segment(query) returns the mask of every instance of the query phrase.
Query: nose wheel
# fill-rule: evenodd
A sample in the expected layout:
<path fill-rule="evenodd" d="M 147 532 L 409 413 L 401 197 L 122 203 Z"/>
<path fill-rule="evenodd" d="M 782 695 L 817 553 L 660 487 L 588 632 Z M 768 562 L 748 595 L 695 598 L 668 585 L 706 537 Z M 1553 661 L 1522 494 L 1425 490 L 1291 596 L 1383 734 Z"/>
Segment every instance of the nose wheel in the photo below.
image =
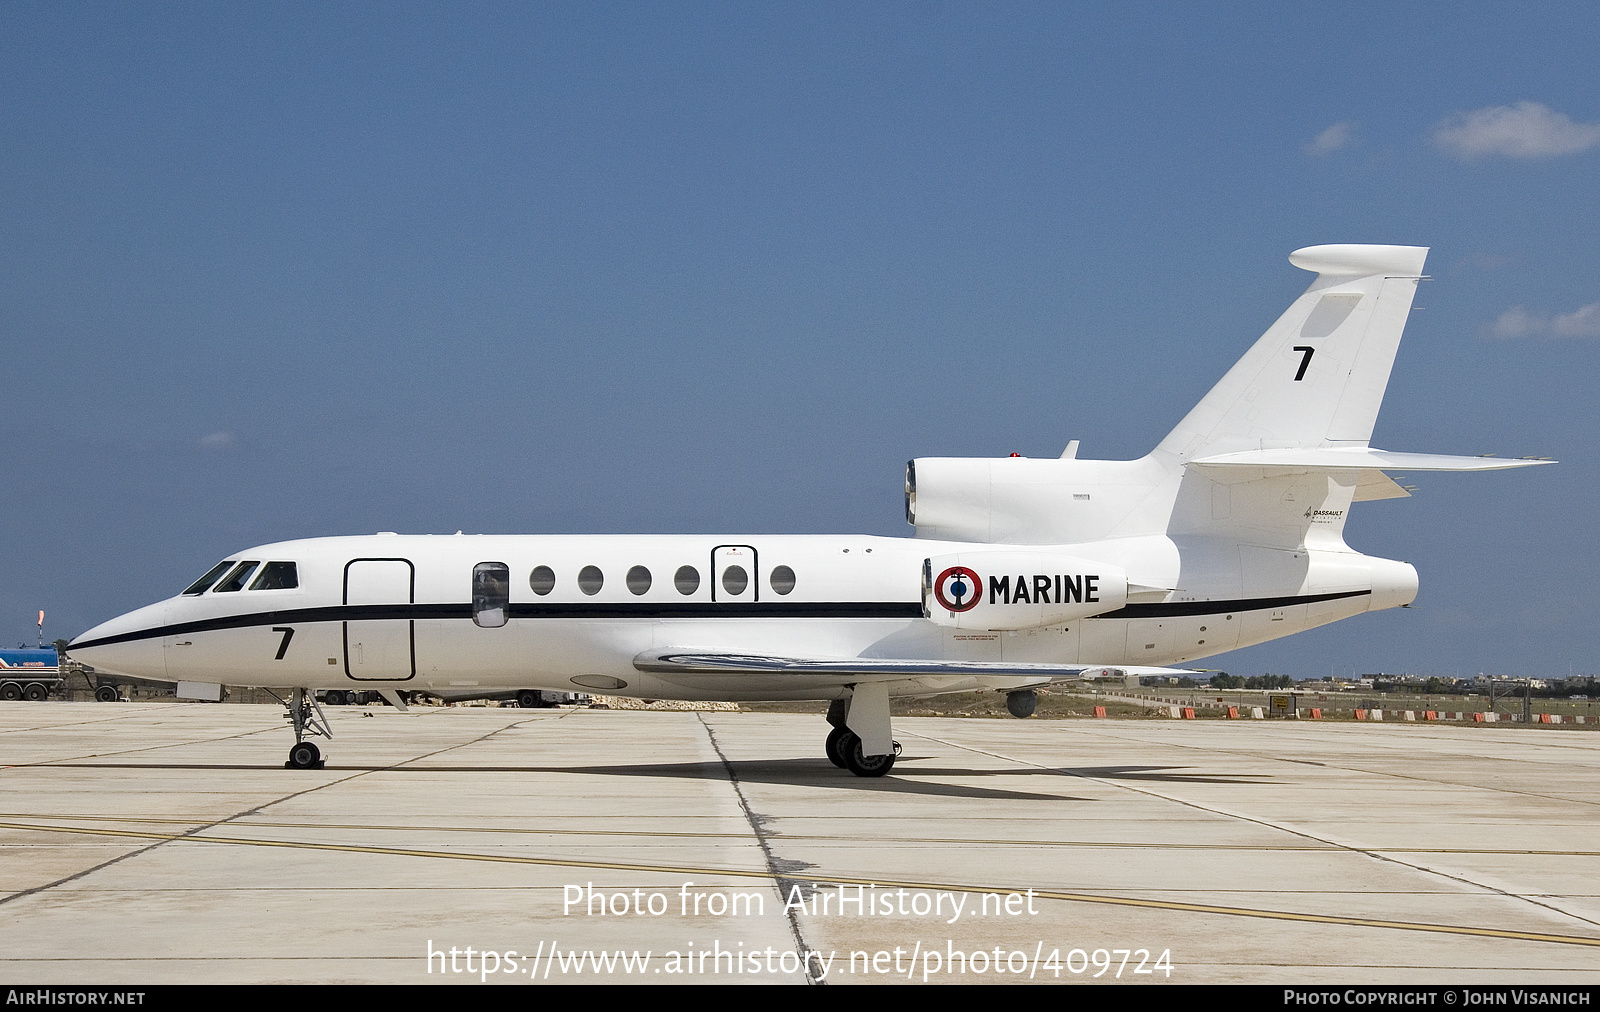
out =
<path fill-rule="evenodd" d="M 285 763 L 286 768 L 307 769 L 314 769 L 323 768 L 325 764 L 321 759 L 319 749 L 314 743 L 308 741 L 298 743 L 290 749 L 289 760 Z"/>
<path fill-rule="evenodd" d="M 331 739 L 332 735 L 324 715 L 316 701 L 314 695 L 303 688 L 294 688 L 290 700 L 284 700 L 272 693 L 287 709 L 286 719 L 290 721 L 294 731 L 296 741 L 284 766 L 293 769 L 322 769 L 325 765 L 318 747 L 306 739 L 311 736 L 320 736 Z"/>

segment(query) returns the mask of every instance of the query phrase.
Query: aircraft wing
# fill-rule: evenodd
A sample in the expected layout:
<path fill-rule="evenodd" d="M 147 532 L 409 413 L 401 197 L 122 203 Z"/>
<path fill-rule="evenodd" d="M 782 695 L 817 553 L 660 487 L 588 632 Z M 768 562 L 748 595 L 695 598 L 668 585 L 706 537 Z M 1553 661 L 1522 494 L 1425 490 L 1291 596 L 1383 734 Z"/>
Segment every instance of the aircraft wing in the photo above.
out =
<path fill-rule="evenodd" d="M 637 670 L 666 675 L 735 676 L 755 674 L 839 677 L 841 682 L 884 681 L 921 677 L 1033 678 L 1024 688 L 1087 678 L 1154 675 L 1177 676 L 1202 674 L 1191 670 L 1158 667 L 1048 664 L 926 659 L 847 658 L 813 659 L 762 655 L 698 652 L 683 650 L 659 650 L 642 653 L 633 660 Z"/>

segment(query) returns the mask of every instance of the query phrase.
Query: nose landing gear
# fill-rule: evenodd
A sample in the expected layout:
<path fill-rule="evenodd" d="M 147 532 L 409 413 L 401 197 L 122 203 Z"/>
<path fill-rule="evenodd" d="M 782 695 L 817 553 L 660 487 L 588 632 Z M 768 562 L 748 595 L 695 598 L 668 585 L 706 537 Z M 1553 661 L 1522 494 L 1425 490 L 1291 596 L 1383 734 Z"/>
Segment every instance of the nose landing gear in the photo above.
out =
<path fill-rule="evenodd" d="M 320 736 L 331 739 L 332 735 L 325 718 L 313 695 L 303 688 L 295 688 L 287 701 L 271 692 L 288 710 L 286 717 L 293 726 L 296 741 L 285 764 L 285 768 L 302 769 L 322 769 L 325 765 L 318 748 L 315 744 L 304 739 L 311 736 Z"/>

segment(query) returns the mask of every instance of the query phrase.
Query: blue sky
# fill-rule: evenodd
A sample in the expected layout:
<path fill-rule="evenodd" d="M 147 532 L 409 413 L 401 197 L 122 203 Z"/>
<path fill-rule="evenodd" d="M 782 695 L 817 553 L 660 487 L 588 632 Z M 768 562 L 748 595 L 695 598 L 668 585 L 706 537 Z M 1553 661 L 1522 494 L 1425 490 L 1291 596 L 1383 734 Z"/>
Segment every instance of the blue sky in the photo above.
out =
<path fill-rule="evenodd" d="M 1310 280 L 1284 258 L 1298 246 L 1343 241 L 1434 248 L 1373 443 L 1405 451 L 1555 455 L 1561 466 L 1475 476 L 1419 475 L 1414 499 L 1357 505 L 1346 532 L 1356 549 L 1416 563 L 1423 583 L 1416 609 L 1360 618 L 1220 659 L 1235 672 L 1594 673 L 1597 542 L 1586 503 L 1597 485 L 1595 383 L 1599 347 L 1600 9 L 1587 5 L 1062 5 L 984 4 L 146 5 L 10 3 L 0 10 L 0 331 L 9 381 L 0 411 L 6 527 L 0 550 L 0 641 L 31 641 L 38 608 L 53 639 L 176 591 L 230 550 L 289 537 L 372 532 L 857 532 L 900 536 L 902 464 L 915 455 L 1056 455 L 1074 437 L 1087 457 L 1134 458 L 1153 446 Z"/>

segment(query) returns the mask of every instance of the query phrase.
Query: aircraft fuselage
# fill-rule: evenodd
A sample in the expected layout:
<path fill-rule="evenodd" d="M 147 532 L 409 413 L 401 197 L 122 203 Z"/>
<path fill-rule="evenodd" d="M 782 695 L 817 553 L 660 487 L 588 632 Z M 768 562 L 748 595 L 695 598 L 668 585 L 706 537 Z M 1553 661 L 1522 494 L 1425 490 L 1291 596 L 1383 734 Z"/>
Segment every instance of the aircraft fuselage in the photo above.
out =
<path fill-rule="evenodd" d="M 1416 583 L 1410 567 L 1391 563 L 1376 596 L 1371 576 L 1318 581 L 1319 556 L 1380 562 L 1350 553 L 1278 552 L 1278 571 L 1254 582 L 1236 547 L 1193 545 L 1211 565 L 1183 581 L 1183 546 L 1163 535 L 1064 547 L 1084 568 L 1122 570 L 1182 587 L 1157 601 L 1111 602 L 1103 615 L 1028 628 L 987 630 L 939 626 L 924 615 L 923 560 L 981 548 L 987 558 L 1016 558 L 981 575 L 981 592 L 993 607 L 1034 603 L 1018 587 L 1045 599 L 1098 587 L 1097 573 L 1037 573 L 1040 546 L 1000 546 L 861 536 L 373 536 L 287 541 L 232 554 L 235 567 L 256 563 L 244 576 L 151 605 L 90 630 L 72 644 L 71 655 L 106 670 L 144 677 L 276 687 L 438 689 L 540 688 L 672 699 L 822 699 L 840 697 L 848 680 L 837 675 L 745 673 L 736 677 L 644 672 L 635 660 L 660 649 L 828 658 L 928 659 L 1035 664 L 1164 665 L 1197 659 L 1411 599 Z M 1006 680 L 929 674 L 891 684 L 891 695 L 1005 687 Z M 270 563 L 292 563 L 295 587 L 250 586 Z M 1216 565 L 1215 553 L 1232 554 L 1234 565 Z"/>

